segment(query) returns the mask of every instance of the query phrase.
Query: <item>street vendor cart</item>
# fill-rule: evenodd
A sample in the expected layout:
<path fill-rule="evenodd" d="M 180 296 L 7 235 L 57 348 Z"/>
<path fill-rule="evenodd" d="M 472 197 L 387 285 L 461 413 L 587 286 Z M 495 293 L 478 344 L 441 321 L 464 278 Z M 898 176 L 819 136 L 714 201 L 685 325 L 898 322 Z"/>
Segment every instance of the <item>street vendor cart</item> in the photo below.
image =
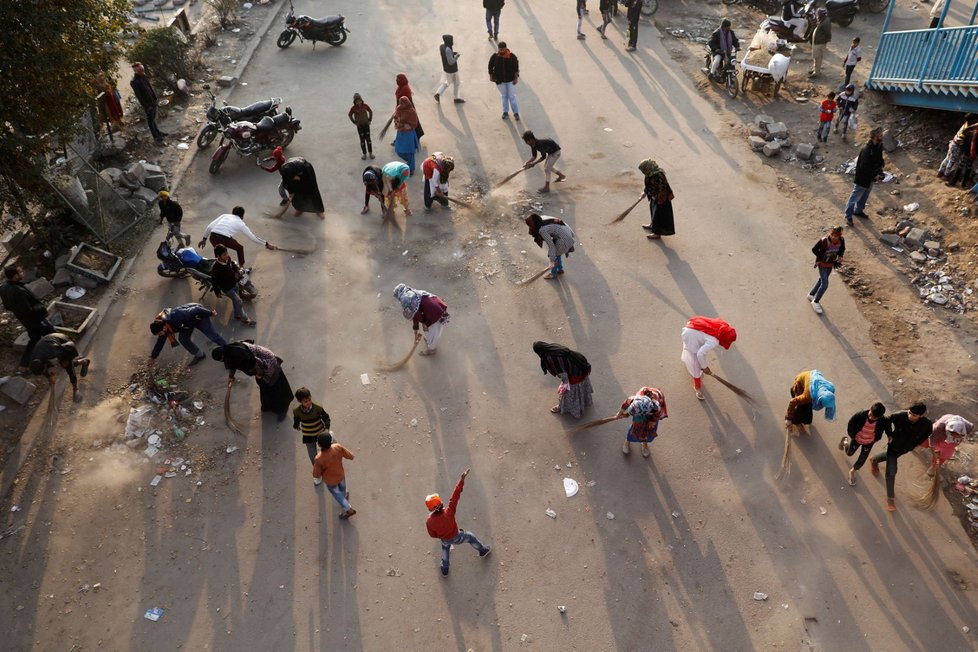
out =
<path fill-rule="evenodd" d="M 792 55 L 796 47 L 784 41 L 771 39 L 769 35 L 760 31 L 755 36 L 741 63 L 742 78 L 741 83 L 741 90 L 747 93 L 748 83 L 755 80 L 769 79 L 773 81 L 773 97 L 778 99 L 781 86 L 786 82 Z"/>

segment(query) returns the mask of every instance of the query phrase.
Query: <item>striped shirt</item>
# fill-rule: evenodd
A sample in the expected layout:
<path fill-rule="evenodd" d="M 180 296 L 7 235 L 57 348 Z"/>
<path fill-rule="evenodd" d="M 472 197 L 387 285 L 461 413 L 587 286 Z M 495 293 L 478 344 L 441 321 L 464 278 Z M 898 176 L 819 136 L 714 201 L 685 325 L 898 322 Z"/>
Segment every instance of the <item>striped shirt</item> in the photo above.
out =
<path fill-rule="evenodd" d="M 572 229 L 565 224 L 558 224 L 554 223 L 545 225 L 540 228 L 539 233 L 548 248 L 548 257 L 551 262 L 555 262 L 558 256 L 565 255 L 573 248 L 575 241 L 575 235 Z"/>
<path fill-rule="evenodd" d="M 313 438 L 318 437 L 318 435 L 328 431 L 330 424 L 330 417 L 323 407 L 317 404 L 313 403 L 311 408 L 308 412 L 300 405 L 293 409 L 293 415 L 294 419 L 293 428 L 300 430 L 304 439 L 308 437 Z"/>

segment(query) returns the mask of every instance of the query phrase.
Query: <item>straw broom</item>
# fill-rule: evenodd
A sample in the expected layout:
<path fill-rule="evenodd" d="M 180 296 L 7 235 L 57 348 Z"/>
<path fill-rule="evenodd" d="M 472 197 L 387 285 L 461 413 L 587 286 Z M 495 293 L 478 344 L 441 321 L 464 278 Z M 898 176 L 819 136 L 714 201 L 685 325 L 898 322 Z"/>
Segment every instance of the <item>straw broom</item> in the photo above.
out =
<path fill-rule="evenodd" d="M 524 286 L 528 285 L 541 277 L 551 270 L 549 266 L 545 268 L 531 277 L 522 280 L 517 283 L 518 286 Z"/>
<path fill-rule="evenodd" d="M 266 212 L 265 215 L 273 219 L 281 219 L 285 213 L 291 205 L 292 198 L 290 195 L 285 205 L 282 206 L 281 210 L 277 213 L 270 213 Z"/>
<path fill-rule="evenodd" d="M 238 435 L 244 436 L 244 432 L 242 430 L 233 420 L 230 413 L 230 402 L 231 392 L 233 384 L 233 380 L 228 380 L 227 389 L 224 404 L 224 415 L 226 424 L 232 432 Z"/>
<path fill-rule="evenodd" d="M 752 405 L 756 405 L 756 401 L 749 393 L 742 389 L 719 376 L 714 373 L 708 375 L 716 379 L 716 380 Z"/>
<path fill-rule="evenodd" d="M 385 124 L 380 133 L 379 138 L 381 140 L 384 138 L 388 130 L 392 123 L 394 116 L 393 112 L 390 117 Z"/>
<path fill-rule="evenodd" d="M 576 433 L 614 421 L 622 418 L 621 415 L 616 414 L 616 415 L 595 420 L 582 424 L 572 429 L 570 433 Z"/>
<path fill-rule="evenodd" d="M 421 337 L 415 339 L 414 344 L 409 352 L 402 360 L 395 364 L 390 366 L 379 366 L 375 369 L 380 372 L 390 372 L 399 370 L 405 365 L 412 356 L 417 348 L 421 340 Z"/>
<path fill-rule="evenodd" d="M 450 202 L 465 208 L 471 208 L 472 206 L 470 203 L 460 200 L 454 198 L 446 195 L 445 198 Z"/>
<path fill-rule="evenodd" d="M 784 449 L 779 472 L 776 474 L 776 478 L 780 479 L 787 476 L 790 472 L 790 466 L 791 444 L 792 435 L 790 426 L 785 428 L 785 440 Z"/>
<path fill-rule="evenodd" d="M 496 184 L 495 188 L 499 188 L 514 178 L 519 174 L 523 172 L 529 168 L 521 167 L 520 169 L 514 172 L 507 176 L 498 183 Z"/>
<path fill-rule="evenodd" d="M 931 509 L 936 503 L 940 494 L 940 471 L 939 454 L 933 453 L 931 467 L 934 473 L 929 484 L 925 486 L 923 493 L 917 497 L 914 501 L 916 507 L 923 510 Z"/>
<path fill-rule="evenodd" d="M 608 224 L 614 224 L 622 221 L 645 197 L 643 193 L 629 208 L 628 208 L 621 213 L 611 222 Z"/>

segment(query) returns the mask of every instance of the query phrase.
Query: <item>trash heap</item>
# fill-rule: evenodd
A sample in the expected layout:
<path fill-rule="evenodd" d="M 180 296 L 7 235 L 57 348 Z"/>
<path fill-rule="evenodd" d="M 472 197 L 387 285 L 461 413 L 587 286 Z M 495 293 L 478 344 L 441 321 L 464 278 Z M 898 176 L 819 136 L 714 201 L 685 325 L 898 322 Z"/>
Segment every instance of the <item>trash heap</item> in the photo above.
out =
<path fill-rule="evenodd" d="M 967 518 L 970 526 L 973 531 L 978 531 L 978 480 L 972 478 L 968 475 L 962 475 L 957 478 L 954 488 L 964 496 L 963 504 L 967 512 Z"/>

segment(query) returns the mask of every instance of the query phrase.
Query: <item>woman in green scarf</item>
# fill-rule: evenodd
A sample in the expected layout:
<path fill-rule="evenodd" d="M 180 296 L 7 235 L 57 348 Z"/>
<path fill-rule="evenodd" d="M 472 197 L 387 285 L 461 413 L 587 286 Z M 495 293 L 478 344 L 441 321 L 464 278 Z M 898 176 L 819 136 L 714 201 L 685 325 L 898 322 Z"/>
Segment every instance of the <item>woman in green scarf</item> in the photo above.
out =
<path fill-rule="evenodd" d="M 650 202 L 650 224 L 641 227 L 652 232 L 646 237 L 653 240 L 666 236 L 675 234 L 673 210 L 671 202 L 674 195 L 664 172 L 653 159 L 646 159 L 639 164 L 638 168 L 645 176 L 645 186 L 643 194 Z"/>

